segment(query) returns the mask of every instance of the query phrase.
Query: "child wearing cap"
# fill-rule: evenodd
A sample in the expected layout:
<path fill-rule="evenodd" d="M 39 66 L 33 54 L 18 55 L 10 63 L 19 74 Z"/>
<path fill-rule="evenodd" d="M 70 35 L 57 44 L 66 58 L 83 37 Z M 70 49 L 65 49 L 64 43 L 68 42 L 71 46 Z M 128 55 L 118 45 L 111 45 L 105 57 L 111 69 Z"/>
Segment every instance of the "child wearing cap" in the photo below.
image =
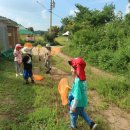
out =
<path fill-rule="evenodd" d="M 29 84 L 29 80 L 28 82 L 29 76 L 31 78 L 31 82 L 34 83 L 33 75 L 32 70 L 32 61 L 31 48 L 27 47 L 24 47 L 22 50 L 23 56 L 22 60 L 24 68 L 24 71 L 23 76 L 26 83 L 27 84 Z"/>
<path fill-rule="evenodd" d="M 85 70 L 86 64 L 83 59 L 79 57 L 80 58 L 76 58 L 69 60 L 71 61 L 68 61 L 71 67 L 72 76 L 74 77 L 74 81 L 71 92 L 70 93 L 68 98 L 69 100 L 68 102 L 70 106 L 70 110 L 69 114 L 70 112 L 71 128 L 72 130 L 76 128 L 76 122 L 79 115 L 84 119 L 89 126 L 90 128 L 90 130 L 94 130 L 96 128 L 97 124 L 93 122 L 85 111 L 86 110 L 84 110 L 88 103 L 88 99 L 86 94 L 87 88 L 86 83 L 86 79 Z"/>
<path fill-rule="evenodd" d="M 16 77 L 18 77 L 18 74 L 22 75 L 22 57 L 21 48 L 22 48 L 21 44 L 16 44 L 13 54 L 14 55 L 14 59 L 16 71 Z"/>
<path fill-rule="evenodd" d="M 44 56 L 45 60 L 45 66 L 47 70 L 46 69 L 46 74 L 49 74 L 51 69 L 50 64 L 51 50 L 51 48 L 49 44 L 46 44 L 46 47 L 47 51 L 46 51 Z"/>

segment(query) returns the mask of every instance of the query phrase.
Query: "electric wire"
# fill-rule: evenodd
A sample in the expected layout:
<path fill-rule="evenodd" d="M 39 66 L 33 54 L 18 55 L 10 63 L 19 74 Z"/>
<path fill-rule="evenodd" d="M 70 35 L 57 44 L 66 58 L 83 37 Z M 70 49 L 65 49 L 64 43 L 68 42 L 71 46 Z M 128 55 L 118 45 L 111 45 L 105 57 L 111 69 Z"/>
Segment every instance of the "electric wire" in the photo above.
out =
<path fill-rule="evenodd" d="M 44 8 L 49 12 L 51 12 L 49 8 L 48 10 L 48 8 L 38 1 L 37 2 L 38 4 Z M 62 17 L 61 17 L 52 11 L 52 15 L 53 14 L 59 18 L 62 19 Z"/>

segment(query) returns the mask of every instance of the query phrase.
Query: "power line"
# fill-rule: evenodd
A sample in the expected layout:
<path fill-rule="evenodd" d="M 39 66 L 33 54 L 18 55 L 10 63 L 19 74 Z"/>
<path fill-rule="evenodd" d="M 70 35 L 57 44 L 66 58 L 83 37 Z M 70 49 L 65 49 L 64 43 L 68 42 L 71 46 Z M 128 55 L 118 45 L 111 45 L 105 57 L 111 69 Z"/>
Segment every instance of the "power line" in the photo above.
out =
<path fill-rule="evenodd" d="M 48 8 L 38 1 L 37 2 L 38 4 L 44 8 L 49 12 L 51 12 L 49 8 L 48 10 Z M 61 17 L 52 11 L 52 15 L 53 14 L 59 18 L 62 19 L 62 17 Z"/>
<path fill-rule="evenodd" d="M 41 3 L 38 1 L 36 1 L 38 4 L 44 8 L 49 11 L 48 7 L 47 9 L 46 7 L 47 6 L 45 6 Z"/>

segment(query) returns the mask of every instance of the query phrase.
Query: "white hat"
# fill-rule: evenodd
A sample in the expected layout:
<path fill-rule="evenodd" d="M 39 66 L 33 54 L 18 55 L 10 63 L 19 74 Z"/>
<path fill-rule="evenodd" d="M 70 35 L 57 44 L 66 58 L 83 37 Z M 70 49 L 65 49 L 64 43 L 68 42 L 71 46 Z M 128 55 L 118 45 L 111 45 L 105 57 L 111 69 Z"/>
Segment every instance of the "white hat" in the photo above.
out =
<path fill-rule="evenodd" d="M 46 47 L 50 47 L 50 44 L 46 44 Z"/>
<path fill-rule="evenodd" d="M 27 47 L 23 47 L 21 50 L 23 54 L 31 54 L 31 48 Z"/>

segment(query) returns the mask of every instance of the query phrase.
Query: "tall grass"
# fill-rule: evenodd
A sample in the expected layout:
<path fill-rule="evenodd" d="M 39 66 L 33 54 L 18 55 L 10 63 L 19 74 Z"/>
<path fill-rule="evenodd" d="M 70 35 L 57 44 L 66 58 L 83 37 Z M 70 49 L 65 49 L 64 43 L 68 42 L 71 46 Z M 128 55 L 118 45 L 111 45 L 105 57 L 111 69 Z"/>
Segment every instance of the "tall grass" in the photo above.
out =
<path fill-rule="evenodd" d="M 54 39 L 56 40 L 53 40 L 63 46 L 67 45 L 70 41 L 68 37 L 61 36 Z"/>

